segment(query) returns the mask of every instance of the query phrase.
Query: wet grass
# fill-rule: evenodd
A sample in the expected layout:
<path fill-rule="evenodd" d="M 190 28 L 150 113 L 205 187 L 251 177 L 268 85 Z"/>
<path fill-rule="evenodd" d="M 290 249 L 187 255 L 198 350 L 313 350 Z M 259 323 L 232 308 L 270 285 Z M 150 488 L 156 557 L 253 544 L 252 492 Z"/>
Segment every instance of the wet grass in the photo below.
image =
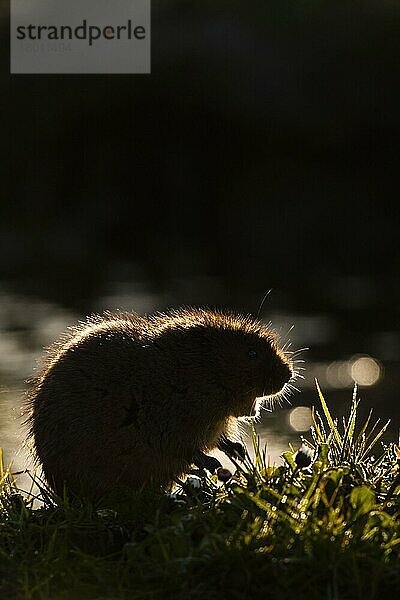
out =
<path fill-rule="evenodd" d="M 57 498 L 39 481 L 42 506 L 31 494 L 21 494 L 7 469 L 1 472 L 0 521 L 0 597 L 8 599 L 140 599 L 171 598 L 193 600 L 265 598 L 272 599 L 356 599 L 368 600 L 397 597 L 400 592 L 400 452 L 396 444 L 382 444 L 384 429 L 370 417 L 363 423 L 357 423 L 358 397 L 354 392 L 348 416 L 339 421 L 333 418 L 322 394 L 318 387 L 320 409 L 313 412 L 313 424 L 308 440 L 299 440 L 299 450 L 291 449 L 284 453 L 285 465 L 277 467 L 270 465 L 254 434 L 255 459 L 236 464 L 236 475 L 225 485 L 212 477 L 192 475 L 174 494 L 155 497 L 145 492 L 120 494 L 95 507 Z"/>

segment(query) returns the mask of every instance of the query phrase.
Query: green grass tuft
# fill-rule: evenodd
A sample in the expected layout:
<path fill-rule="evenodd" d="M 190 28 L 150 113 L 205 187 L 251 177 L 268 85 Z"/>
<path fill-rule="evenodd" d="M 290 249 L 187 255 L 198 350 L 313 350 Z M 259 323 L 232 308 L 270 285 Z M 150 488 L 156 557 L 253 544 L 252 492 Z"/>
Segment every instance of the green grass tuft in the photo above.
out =
<path fill-rule="evenodd" d="M 301 440 L 298 450 L 285 452 L 283 466 L 271 466 L 253 430 L 254 460 L 248 454 L 243 464 L 237 463 L 234 477 L 226 484 L 221 484 L 213 477 L 188 478 L 174 494 L 155 497 L 145 492 L 127 493 L 95 507 L 56 497 L 39 479 L 41 506 L 31 493 L 21 493 L 9 470 L 0 467 L 0 597 L 8 599 L 69 600 L 83 599 L 100 600 L 171 598 L 193 600 L 265 598 L 272 599 L 356 599 L 368 600 L 396 597 L 400 592 L 400 452 L 395 444 L 383 444 L 381 439 L 388 425 L 371 424 L 371 413 L 365 423 L 357 423 L 358 398 L 355 389 L 348 416 L 340 421 L 333 418 L 317 383 L 321 409 L 313 411 L 313 422 L 309 440 Z"/>

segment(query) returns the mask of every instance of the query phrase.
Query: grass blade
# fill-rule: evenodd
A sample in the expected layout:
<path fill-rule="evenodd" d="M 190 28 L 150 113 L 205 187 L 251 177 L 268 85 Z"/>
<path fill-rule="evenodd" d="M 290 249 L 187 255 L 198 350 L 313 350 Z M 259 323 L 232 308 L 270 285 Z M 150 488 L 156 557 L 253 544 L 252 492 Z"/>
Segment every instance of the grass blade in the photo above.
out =
<path fill-rule="evenodd" d="M 325 416 L 337 442 L 341 445 L 342 441 L 341 437 L 333 420 L 319 385 L 316 378 L 315 381 L 319 397 Z"/>

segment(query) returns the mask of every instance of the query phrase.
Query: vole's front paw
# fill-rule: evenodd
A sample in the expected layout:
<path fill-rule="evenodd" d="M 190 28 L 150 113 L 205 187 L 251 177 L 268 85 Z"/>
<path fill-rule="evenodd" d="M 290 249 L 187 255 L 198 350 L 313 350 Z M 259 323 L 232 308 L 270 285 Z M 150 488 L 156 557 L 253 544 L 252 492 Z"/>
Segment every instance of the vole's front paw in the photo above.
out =
<path fill-rule="evenodd" d="M 243 444 L 239 442 L 235 442 L 231 440 L 224 435 L 220 439 L 218 443 L 218 448 L 227 454 L 227 455 L 242 461 L 244 461 L 246 457 L 246 450 Z"/>
<path fill-rule="evenodd" d="M 211 473 L 215 473 L 218 469 L 222 468 L 222 466 L 219 460 L 214 457 L 210 456 L 207 456 L 207 460 L 205 462 L 205 468 Z"/>
<path fill-rule="evenodd" d="M 200 468 L 208 470 L 210 473 L 214 473 L 218 470 L 216 469 L 223 468 L 219 460 L 212 456 L 206 455 L 205 453 L 198 451 L 194 458 L 194 464 Z"/>
<path fill-rule="evenodd" d="M 244 461 L 246 457 L 246 450 L 245 446 L 241 443 L 237 442 L 233 442 L 235 443 L 232 443 L 232 450 L 233 450 L 232 454 L 239 459 L 239 460 Z"/>

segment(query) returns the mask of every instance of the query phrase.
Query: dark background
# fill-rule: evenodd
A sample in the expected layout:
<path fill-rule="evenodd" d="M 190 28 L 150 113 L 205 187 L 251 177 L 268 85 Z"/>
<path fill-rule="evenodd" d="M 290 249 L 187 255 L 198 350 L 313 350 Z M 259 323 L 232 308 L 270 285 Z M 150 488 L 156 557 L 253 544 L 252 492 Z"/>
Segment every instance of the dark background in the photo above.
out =
<path fill-rule="evenodd" d="M 187 303 L 215 305 L 256 313 L 265 290 L 274 288 L 261 313 L 267 320 L 277 312 L 303 324 L 296 342 L 311 346 L 306 357 L 312 375 L 313 365 L 348 359 L 356 353 L 369 354 L 379 361 L 385 375 L 375 389 L 366 391 L 368 405 L 380 403 L 383 416 L 399 415 L 397 398 L 400 351 L 399 325 L 399 247 L 397 222 L 400 117 L 399 56 L 399 8 L 397 2 L 307 1 L 200 2 L 152 0 L 152 75 L 13 76 L 9 74 L 9 23 L 6 9 L 2 9 L 1 60 L 2 145 L 5 152 L 0 212 L 0 282 L 18 298 L 31 298 L 67 308 L 79 316 L 108 305 L 106 299 L 128 289 L 129 309 L 149 310 Z M 9 310 L 4 330 L 29 329 L 29 308 L 24 321 Z M 314 327 L 313 337 L 307 329 L 316 315 L 328 326 L 329 335 Z M 352 391 L 332 388 L 332 396 L 349 399 Z M 315 398 L 312 391 L 301 401 L 307 405 Z"/>

